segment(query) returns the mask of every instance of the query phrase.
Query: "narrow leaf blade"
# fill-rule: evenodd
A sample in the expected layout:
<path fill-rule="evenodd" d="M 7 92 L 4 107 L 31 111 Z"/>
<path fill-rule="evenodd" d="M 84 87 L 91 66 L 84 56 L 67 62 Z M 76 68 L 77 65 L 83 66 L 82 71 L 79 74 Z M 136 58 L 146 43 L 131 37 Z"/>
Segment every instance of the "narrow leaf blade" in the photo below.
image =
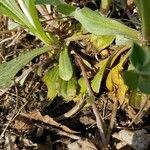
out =
<path fill-rule="evenodd" d="M 8 86 L 11 82 L 14 77 L 21 68 L 23 67 L 30 61 L 35 57 L 45 52 L 50 50 L 50 47 L 47 46 L 42 48 L 32 50 L 32 51 L 27 52 L 24 54 L 22 54 L 16 58 L 10 61 L 3 64 L 0 64 L 0 88 L 4 88 Z"/>
<path fill-rule="evenodd" d="M 105 62 L 104 60 L 102 64 L 101 62 L 101 67 L 98 72 L 95 76 L 93 80 L 92 81 L 92 85 L 91 85 L 94 92 L 98 93 L 100 89 L 101 85 L 101 83 L 103 76 L 105 70 L 107 65 L 108 59 L 105 60 Z"/>

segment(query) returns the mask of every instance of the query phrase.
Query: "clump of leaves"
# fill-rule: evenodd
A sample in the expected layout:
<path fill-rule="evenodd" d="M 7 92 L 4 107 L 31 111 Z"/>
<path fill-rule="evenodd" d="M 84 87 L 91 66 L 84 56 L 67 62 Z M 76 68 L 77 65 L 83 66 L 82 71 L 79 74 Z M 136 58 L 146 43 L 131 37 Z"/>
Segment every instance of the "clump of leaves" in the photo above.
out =
<path fill-rule="evenodd" d="M 36 10 L 36 4 L 46 4 L 53 5 L 62 15 L 72 16 L 81 23 L 82 27 L 91 34 L 89 38 L 94 47 L 100 51 L 110 45 L 115 38 L 120 35 L 131 40 L 131 41 L 144 43 L 143 42 L 140 32 L 112 19 L 99 15 L 98 13 L 87 8 L 76 8 L 73 6 L 69 5 L 62 1 L 58 0 L 50 1 L 52 0 L 34 0 L 30 3 L 29 0 L 22 1 L 18 0 L 19 1 L 13 0 L 10 4 L 10 0 L 3 1 L 1 0 L 0 3 L 0 13 L 7 15 L 12 19 L 23 26 L 23 27 L 27 29 L 40 39 L 47 45 L 53 48 L 53 44 L 59 46 L 55 49 L 55 53 L 59 53 L 59 62 L 57 72 L 54 68 L 49 72 L 45 75 L 44 81 L 46 82 L 50 79 L 51 85 L 54 86 L 52 93 L 48 91 L 48 96 L 52 99 L 61 91 L 63 96 L 70 92 L 63 92 L 69 87 L 70 83 L 75 83 L 71 80 L 77 80 L 75 76 L 75 71 L 72 64 L 73 62 L 70 58 L 68 51 L 67 44 L 65 41 L 61 43 L 56 38 L 53 33 L 46 33 L 43 29 L 39 20 L 38 14 Z M 134 73 L 132 72 L 125 74 L 131 77 L 136 76 L 138 80 L 144 82 L 138 82 L 140 83 L 138 87 L 141 91 L 148 93 L 150 91 L 146 91 L 146 86 L 149 86 L 147 82 L 145 82 L 149 80 L 149 73 L 148 69 L 149 63 L 147 52 L 149 48 L 148 45 L 145 51 L 135 43 L 133 46 L 131 55 L 130 59 L 135 69 Z M 101 66 L 95 77 L 93 79 L 91 85 L 93 89 L 97 94 L 99 92 L 101 83 L 106 67 L 108 67 L 108 62 L 111 64 L 116 58 L 114 54 L 114 58 L 108 59 L 101 62 Z M 17 67 L 13 74 L 7 73 L 8 76 L 5 80 L 3 75 L 6 70 L 3 65 L 11 67 L 11 63 L 2 64 L 0 68 L 2 73 L 1 80 L 1 85 L 8 85 L 13 77 L 18 71 L 22 67 L 29 61 L 33 58 L 42 53 L 43 52 L 33 55 L 21 65 Z M 146 30 L 148 30 L 146 27 L 149 21 L 146 22 L 144 17 L 146 14 L 146 9 L 143 13 L 140 8 L 148 3 L 147 1 L 143 3 L 137 0 L 137 5 L 139 8 L 141 16 L 142 20 L 143 33 L 145 40 L 147 37 Z M 117 67 L 119 72 L 123 72 L 122 66 L 118 65 L 111 70 L 108 76 L 108 78 Z M 56 84 L 56 88 L 53 84 L 55 81 L 56 83 L 61 79 L 64 86 Z M 120 83 L 122 83 L 121 87 L 123 87 L 123 81 L 121 76 L 119 75 L 117 83 L 120 79 Z M 20 58 L 16 58 L 18 61 L 13 60 L 13 65 L 19 62 Z M 56 76 L 53 78 L 47 78 L 47 76 Z M 138 59 L 140 54 L 143 59 Z M 52 91 L 52 88 L 50 87 L 49 91 Z M 111 90 L 110 86 L 108 86 L 108 89 Z M 48 50 L 43 50 L 44 53 Z M 76 87 L 74 86 L 74 92 Z M 110 3 L 110 1 L 107 2 Z"/>

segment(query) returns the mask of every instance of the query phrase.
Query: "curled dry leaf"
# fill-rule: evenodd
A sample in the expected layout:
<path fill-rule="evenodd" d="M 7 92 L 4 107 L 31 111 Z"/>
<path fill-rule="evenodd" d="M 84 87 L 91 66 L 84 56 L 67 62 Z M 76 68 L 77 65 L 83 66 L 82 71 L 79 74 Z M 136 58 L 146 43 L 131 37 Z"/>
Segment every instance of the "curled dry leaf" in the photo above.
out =
<path fill-rule="evenodd" d="M 124 83 L 123 79 L 121 75 L 122 70 L 123 70 L 122 66 L 118 65 L 116 66 L 112 69 L 111 69 L 110 73 L 109 73 L 106 81 L 106 85 L 110 92 L 111 92 L 110 95 L 110 96 L 112 99 L 117 98 L 120 104 L 124 104 L 123 103 L 125 100 L 125 96 L 128 89 L 126 85 Z"/>
<path fill-rule="evenodd" d="M 26 121 L 24 123 L 26 124 L 30 124 L 29 121 L 29 120 L 36 121 L 40 121 L 44 123 L 48 124 L 52 126 L 60 129 L 68 133 L 78 133 L 74 131 L 69 129 L 69 128 L 64 125 L 62 125 L 62 124 L 55 121 L 54 119 L 47 115 L 43 116 L 42 115 L 39 111 L 35 111 L 28 113 L 24 114 L 26 113 L 22 113 L 18 116 L 20 117 L 15 119 L 19 121 L 21 118 L 21 122 L 20 123 L 23 124 L 22 122 L 24 119 L 24 117 Z M 17 127 L 19 127 L 19 124 L 18 125 Z"/>

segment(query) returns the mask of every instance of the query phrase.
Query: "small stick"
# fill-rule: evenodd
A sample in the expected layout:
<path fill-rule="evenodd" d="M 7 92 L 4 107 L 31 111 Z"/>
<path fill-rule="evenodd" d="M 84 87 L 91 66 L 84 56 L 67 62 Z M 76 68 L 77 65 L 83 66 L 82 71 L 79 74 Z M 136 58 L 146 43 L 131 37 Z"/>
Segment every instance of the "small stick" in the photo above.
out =
<path fill-rule="evenodd" d="M 81 137 L 78 135 L 76 135 L 72 133 L 67 132 L 57 128 L 49 126 L 45 124 L 41 124 L 37 123 L 39 124 L 35 123 L 35 126 L 40 127 L 55 133 L 59 134 L 59 135 L 68 137 L 75 140 L 79 140 Z"/>
<path fill-rule="evenodd" d="M 83 107 L 85 103 L 85 99 L 81 99 L 78 103 L 77 101 L 77 104 L 70 110 L 64 114 L 54 119 L 57 121 L 62 121 L 63 120 L 71 117 L 78 113 Z"/>
<path fill-rule="evenodd" d="M 114 126 L 115 122 L 115 120 L 117 112 L 118 104 L 118 100 L 116 99 L 114 99 L 114 102 L 111 116 L 110 122 L 107 133 L 106 142 L 108 144 L 110 140 L 112 130 Z"/>
<path fill-rule="evenodd" d="M 101 137 L 102 143 L 105 148 L 106 144 L 106 139 L 105 134 L 103 128 L 103 123 L 102 118 L 98 111 L 97 107 L 95 103 L 95 97 L 89 82 L 84 66 L 83 67 L 82 61 L 80 57 L 81 56 L 78 56 L 75 52 L 75 57 L 77 61 L 77 62 L 79 65 L 81 69 L 82 73 L 83 76 L 87 86 L 88 95 L 92 98 L 92 102 L 93 102 L 92 106 L 93 112 L 96 118 L 97 126 Z"/>

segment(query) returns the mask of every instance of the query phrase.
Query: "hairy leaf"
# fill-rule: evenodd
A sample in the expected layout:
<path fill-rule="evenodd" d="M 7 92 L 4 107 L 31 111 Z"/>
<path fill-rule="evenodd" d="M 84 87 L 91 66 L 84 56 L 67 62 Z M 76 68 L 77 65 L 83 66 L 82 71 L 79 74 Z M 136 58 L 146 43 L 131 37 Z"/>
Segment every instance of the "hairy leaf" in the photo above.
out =
<path fill-rule="evenodd" d="M 131 46 L 133 41 L 130 39 L 128 39 L 121 35 L 116 35 L 115 44 L 118 45 L 129 45 L 130 44 Z"/>
<path fill-rule="evenodd" d="M 21 68 L 23 67 L 30 61 L 35 57 L 49 50 L 53 48 L 51 48 L 47 46 L 42 48 L 31 50 L 33 51 L 29 51 L 23 54 L 22 54 L 16 58 L 10 61 L 3 64 L 0 64 L 0 87 L 3 88 L 9 85 L 14 77 Z"/>
<path fill-rule="evenodd" d="M 66 47 L 64 50 L 60 52 L 59 61 L 59 74 L 60 78 L 61 78 L 66 81 L 70 80 L 73 74 L 73 69 L 71 61 L 68 53 L 68 49 Z"/>
<path fill-rule="evenodd" d="M 138 74 L 143 75 L 149 75 L 150 77 L 150 61 L 149 63 L 143 66 L 139 66 L 138 68 L 135 68 L 135 70 Z"/>
<path fill-rule="evenodd" d="M 71 78 L 68 82 L 67 89 L 67 95 L 68 99 L 72 98 L 71 99 L 76 96 L 76 91 L 77 93 L 76 89 L 77 91 L 77 79 L 75 77 Z"/>
<path fill-rule="evenodd" d="M 140 34 L 139 33 L 139 32 L 133 29 L 126 26 L 119 22 L 109 18 L 104 17 L 99 15 L 98 12 L 95 12 L 87 8 L 82 8 L 84 9 L 76 9 L 76 10 L 74 14 L 75 19 L 77 19 L 83 26 L 88 32 L 93 33 L 97 35 L 103 35 L 110 34 L 108 35 L 120 34 L 132 39 L 136 41 L 139 40 L 138 38 Z"/>

